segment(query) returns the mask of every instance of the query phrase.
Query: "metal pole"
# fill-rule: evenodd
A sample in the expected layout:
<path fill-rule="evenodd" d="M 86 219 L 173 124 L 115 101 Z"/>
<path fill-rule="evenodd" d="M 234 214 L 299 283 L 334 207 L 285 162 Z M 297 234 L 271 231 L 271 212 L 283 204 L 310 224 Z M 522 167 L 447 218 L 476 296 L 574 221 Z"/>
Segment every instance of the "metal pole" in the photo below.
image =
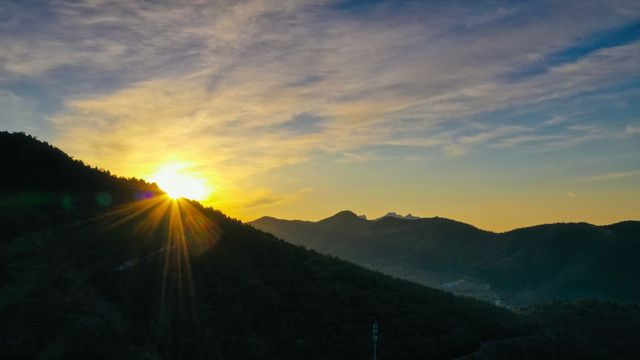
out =
<path fill-rule="evenodd" d="M 376 349 L 377 345 L 378 333 L 378 325 L 376 320 L 373 325 L 373 360 L 377 360 Z"/>

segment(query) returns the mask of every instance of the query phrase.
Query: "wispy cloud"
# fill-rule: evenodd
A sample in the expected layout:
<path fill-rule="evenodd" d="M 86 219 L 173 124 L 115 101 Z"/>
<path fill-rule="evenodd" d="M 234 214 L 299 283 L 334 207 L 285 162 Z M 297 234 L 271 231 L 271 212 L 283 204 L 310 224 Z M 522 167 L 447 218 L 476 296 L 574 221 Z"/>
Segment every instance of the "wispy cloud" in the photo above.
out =
<path fill-rule="evenodd" d="M 372 151 L 367 151 L 358 153 L 352 152 L 341 152 L 342 157 L 335 161 L 341 163 L 364 162 L 378 160 L 384 160 L 385 158 L 376 153 Z"/>
<path fill-rule="evenodd" d="M 271 189 L 260 188 L 256 189 L 246 190 L 238 194 L 241 196 L 231 201 L 227 198 L 221 197 L 214 202 L 218 205 L 216 206 L 221 206 L 233 212 L 241 211 L 239 212 L 247 211 L 254 212 L 259 209 L 268 206 L 290 202 L 300 199 L 304 195 L 315 191 L 315 188 L 309 187 L 311 188 L 303 188 L 292 194 L 277 194 Z"/>
<path fill-rule="evenodd" d="M 544 125 L 550 125 L 548 126 L 555 125 L 567 122 L 569 119 L 567 116 L 563 115 L 559 116 L 556 116 L 548 120 L 543 122 Z"/>
<path fill-rule="evenodd" d="M 12 123 L 10 127 L 14 129 L 20 129 L 20 125 L 24 126 L 28 124 L 30 119 L 35 111 L 35 104 L 17 96 L 9 91 L 3 90 L 0 89 L 0 107 L 5 114 L 8 113 L 7 119 L 11 120 Z"/>
<path fill-rule="evenodd" d="M 628 136 L 640 135 L 640 126 L 632 126 L 630 125 L 625 128 L 623 135 Z"/>
<path fill-rule="evenodd" d="M 343 153 L 343 161 L 365 161 L 377 158 L 363 149 L 381 144 L 420 149 L 405 155 L 412 159 L 426 151 L 436 151 L 460 157 L 477 148 L 507 149 L 555 149 L 609 137 L 638 135 L 636 125 L 604 124 L 572 116 L 580 112 L 546 114 L 534 122 L 520 123 L 513 118 L 500 121 L 491 119 L 494 113 L 615 88 L 640 75 L 640 42 L 632 40 L 607 46 L 590 47 L 557 61 L 559 52 L 586 46 L 584 39 L 592 35 L 607 36 L 607 30 L 639 22 L 640 8 L 634 1 L 548 2 L 545 6 L 506 3 L 493 6 L 455 3 L 437 5 L 427 2 L 369 5 L 366 17 L 356 9 L 341 8 L 332 1 L 208 1 L 162 2 L 94 0 L 81 2 L 55 1 L 29 7 L 20 2 L 8 2 L 0 7 L 10 18 L 0 29 L 0 85 L 9 89 L 26 80 L 49 84 L 51 89 L 64 88 L 59 111 L 46 116 L 55 127 L 55 139 L 64 149 L 89 162 L 128 175 L 145 175 L 153 164 L 180 159 L 199 159 L 202 172 L 220 184 L 220 192 L 236 190 L 238 185 L 274 168 L 306 161 L 320 153 Z M 246 205 L 287 200 L 287 196 L 256 194 L 254 200 L 241 200 Z M 14 105 L 26 100 L 15 94 Z M 529 71 L 542 63 L 544 71 Z M 38 28 L 25 25 L 42 20 Z"/>
<path fill-rule="evenodd" d="M 632 171 L 611 173 L 609 173 L 585 177 L 579 179 L 580 181 L 591 182 L 595 182 L 615 180 L 640 176 L 640 170 L 636 170 Z"/>

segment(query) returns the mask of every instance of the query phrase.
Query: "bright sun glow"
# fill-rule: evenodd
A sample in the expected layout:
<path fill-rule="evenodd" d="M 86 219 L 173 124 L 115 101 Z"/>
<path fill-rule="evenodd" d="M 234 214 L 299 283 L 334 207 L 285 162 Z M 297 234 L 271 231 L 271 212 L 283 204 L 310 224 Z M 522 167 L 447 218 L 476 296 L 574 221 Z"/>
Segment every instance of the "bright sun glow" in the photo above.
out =
<path fill-rule="evenodd" d="M 209 188 L 206 184 L 206 180 L 200 179 L 197 175 L 185 174 L 182 170 L 185 166 L 173 164 L 162 168 L 151 177 L 150 181 L 157 183 L 160 188 L 166 192 L 169 197 L 176 199 L 183 197 L 189 199 L 201 201 L 207 198 L 211 192 Z"/>

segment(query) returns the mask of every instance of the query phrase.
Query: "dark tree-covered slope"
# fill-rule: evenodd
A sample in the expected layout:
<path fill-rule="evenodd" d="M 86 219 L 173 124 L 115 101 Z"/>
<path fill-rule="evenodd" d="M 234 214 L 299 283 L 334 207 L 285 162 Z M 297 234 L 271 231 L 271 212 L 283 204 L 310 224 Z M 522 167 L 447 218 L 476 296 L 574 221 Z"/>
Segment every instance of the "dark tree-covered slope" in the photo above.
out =
<path fill-rule="evenodd" d="M 487 342 L 468 356 L 460 357 L 456 360 L 549 359 L 626 359 L 630 360 L 637 359 L 639 354 L 637 340 L 640 335 L 640 307 L 634 304 L 625 304 L 603 301 L 584 300 L 576 302 L 558 301 L 536 305 L 526 308 L 522 312 L 536 319 L 543 330 L 528 336 L 502 340 Z"/>
<path fill-rule="evenodd" d="M 57 149 L 23 134 L 0 133 L 4 170 L 1 174 L 0 222 L 0 358 L 15 359 L 115 358 L 132 359 L 351 359 L 372 357 L 371 326 L 375 320 L 380 324 L 379 358 L 444 359 L 468 353 L 485 342 L 529 334 L 537 327 L 530 318 L 475 300 L 396 279 L 287 243 L 195 202 L 167 199 L 155 186 L 133 179 L 116 178 L 75 161 Z"/>
<path fill-rule="evenodd" d="M 331 217 L 317 222 L 281 220 L 269 217 L 264 217 L 248 223 L 256 228 L 272 233 L 292 243 L 306 246 L 312 249 L 362 263 L 386 263 L 394 261 L 411 262 L 423 267 L 433 269 L 443 269 L 455 273 L 461 273 L 471 266 L 476 258 L 486 258 L 495 251 L 490 233 L 466 224 L 442 218 L 428 218 L 416 220 L 401 219 L 393 217 L 385 217 L 379 220 L 366 220 L 349 211 L 343 211 Z"/>
<path fill-rule="evenodd" d="M 5 157 L 4 169 L 26 169 L 20 176 L 34 182 L 27 184 L 12 179 L 16 171 L 3 171 L 0 198 L 0 350 L 1 359 L 267 359 L 355 359 L 372 357 L 371 325 L 376 320 L 379 325 L 378 359 L 450 359 L 455 357 L 508 359 L 591 358 L 638 358 L 640 354 L 635 343 L 640 327 L 638 306 L 609 303 L 554 303 L 512 312 L 478 301 L 396 279 L 286 242 L 193 201 L 167 199 L 158 188 L 139 180 L 118 178 L 75 162 L 54 148 L 23 134 L 0 133 L 0 148 L 12 141 L 23 142 L 23 151 L 45 157 L 52 176 L 66 179 L 50 186 L 39 168 L 12 163 L 25 157 Z M 92 182 L 76 186 L 72 184 L 78 177 Z M 56 173 L 53 169 L 66 167 L 70 170 Z M 28 159 L 33 164 L 42 163 L 37 159 Z"/>
<path fill-rule="evenodd" d="M 16 133 L 0 132 L 0 162 L 2 169 L 0 176 L 0 188 L 3 192 L 24 190 L 29 191 L 47 190 L 61 193 L 86 191 L 93 192 L 114 192 L 116 196 L 125 193 L 129 193 L 133 190 L 139 190 L 161 192 L 157 185 L 145 183 L 143 180 L 119 178 L 111 175 L 109 171 L 86 166 L 82 161 L 73 159 L 59 149 L 45 142 L 41 142 L 29 135 L 22 133 Z M 132 201 L 133 197 L 121 200 Z"/>
<path fill-rule="evenodd" d="M 637 260 L 640 256 L 640 240 L 637 233 L 615 230 L 624 227 L 623 223 L 606 226 L 599 226 L 583 223 L 543 225 L 515 230 L 498 236 L 505 245 L 496 258 L 486 262 L 476 270 L 477 275 L 489 280 L 509 297 L 511 301 L 528 304 L 556 299 L 599 299 L 637 302 L 640 297 L 640 264 Z M 640 222 L 627 222 L 629 226 Z"/>
<path fill-rule="evenodd" d="M 560 298 L 567 299 L 592 299 L 635 301 L 640 297 L 640 261 L 640 221 L 631 221 L 605 226 L 597 226 L 584 223 L 563 223 L 535 226 L 499 234 L 481 230 L 470 225 L 442 218 L 427 218 L 411 220 L 386 217 L 375 221 L 363 220 L 347 210 L 319 222 L 293 221 L 264 217 L 249 223 L 255 227 L 272 233 L 287 241 L 355 262 L 369 267 L 431 286 L 439 286 L 443 283 L 454 291 L 466 293 L 485 299 L 500 299 L 509 304 L 524 305 Z"/>

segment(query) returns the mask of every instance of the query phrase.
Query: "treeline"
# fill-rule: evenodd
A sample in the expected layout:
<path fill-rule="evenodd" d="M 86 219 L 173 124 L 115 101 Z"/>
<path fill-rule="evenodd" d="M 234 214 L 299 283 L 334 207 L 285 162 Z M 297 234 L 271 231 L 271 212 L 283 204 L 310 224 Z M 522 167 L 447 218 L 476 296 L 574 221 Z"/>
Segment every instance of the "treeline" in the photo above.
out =
<path fill-rule="evenodd" d="M 606 226 L 598 226 L 585 223 L 548 224 L 519 229 L 499 234 L 483 231 L 466 224 L 439 218 L 429 218 L 410 220 L 388 217 L 375 221 L 362 219 L 352 212 L 345 211 L 318 222 L 290 221 L 264 217 L 249 223 L 257 228 L 270 232 L 292 243 L 303 245 L 323 253 L 329 253 L 351 261 L 404 275 L 416 269 L 414 274 L 429 273 L 424 278 L 431 283 L 436 282 L 434 272 L 442 277 L 440 283 L 452 282 L 460 279 L 489 284 L 505 304 L 523 306 L 558 299 L 576 300 L 593 298 L 616 301 L 637 301 L 640 297 L 640 283 L 636 280 L 640 269 L 640 221 L 628 221 Z"/>
<path fill-rule="evenodd" d="M 640 334 L 640 308 L 637 304 L 592 300 L 586 300 L 574 302 L 555 300 L 551 302 L 531 306 L 521 310 L 522 314 L 529 315 L 539 323 L 539 330 L 528 336 L 505 341 L 500 341 L 487 344 L 480 353 L 474 354 L 473 359 L 490 359 L 494 360 L 525 359 L 638 359 L 640 352 L 638 341 Z"/>
<path fill-rule="evenodd" d="M 56 209 L 47 201 L 30 201 L 36 193 L 62 200 L 70 194 L 89 199 L 109 183 L 114 193 L 129 191 L 132 185 L 74 161 L 60 151 L 23 134 L 2 135 L 2 146 L 14 149 L 11 172 L 3 173 L 5 198 L 23 200 L 4 202 L 0 217 L 0 323 L 0 358 L 56 358 L 246 359 L 250 358 L 309 359 L 347 359 L 371 357 L 371 326 L 376 319 L 380 325 L 379 357 L 412 359 L 452 357 L 472 349 L 484 341 L 528 333 L 535 327 L 530 319 L 473 299 L 463 298 L 365 270 L 361 267 L 291 245 L 195 202 L 156 197 L 105 206 L 87 201 L 82 207 Z"/>
<path fill-rule="evenodd" d="M 0 244 L 0 269 L 3 285 L 0 306 L 0 358 L 65 358 L 72 356 L 91 358 L 136 358 L 245 359 L 249 358 L 310 359 L 351 359 L 371 356 L 371 326 L 376 319 L 381 326 L 379 356 L 408 359 L 447 358 L 473 350 L 484 341 L 530 333 L 536 327 L 530 319 L 476 300 L 459 297 L 373 272 L 335 258 L 327 257 L 281 241 L 226 217 L 222 213 L 190 204 L 205 217 L 204 230 L 187 229 L 189 212 L 183 211 L 181 217 L 185 225 L 188 256 L 172 238 L 170 212 L 165 213 L 153 228 L 143 228 L 160 205 L 141 212 L 123 223 L 108 216 L 84 223 L 52 224 L 43 230 L 37 226 Z M 198 244 L 205 243 L 207 249 L 198 252 Z"/>
<path fill-rule="evenodd" d="M 21 132 L 17 133 L 11 133 L 4 131 L 0 133 L 0 160 L 3 170 L 0 174 L 0 189 L 7 191 L 30 190 L 81 191 L 85 190 L 95 191 L 108 189 L 113 190 L 133 189 L 146 191 L 161 192 L 156 183 L 148 183 L 142 179 L 119 177 L 112 175 L 110 171 L 86 165 L 83 161 L 71 158 L 61 150 L 46 142 L 39 141 L 35 137 Z"/>
<path fill-rule="evenodd" d="M 602 308 L 584 313 L 582 320 L 568 324 L 582 311 L 568 305 L 554 316 L 555 305 L 515 313 L 471 298 L 461 297 L 367 270 L 362 267 L 292 245 L 192 201 L 154 197 L 107 207 L 96 204 L 86 206 L 89 211 L 62 210 L 49 212 L 47 203 L 35 202 L 22 206 L 4 202 L 0 219 L 0 359 L 63 359 L 70 358 L 117 359 L 355 359 L 372 357 L 371 326 L 375 320 L 379 325 L 379 359 L 448 359 L 475 352 L 485 344 L 495 344 L 493 353 L 504 358 L 576 358 L 568 355 L 578 343 L 571 340 L 571 328 L 584 326 L 581 345 L 596 347 L 603 343 L 597 326 L 588 324 Z M 627 309 L 622 308 L 610 323 L 604 314 L 601 321 L 609 339 L 626 330 L 630 334 L 621 336 L 623 344 L 605 343 L 599 352 L 586 350 L 579 356 L 610 354 L 623 358 L 628 354 L 640 355 L 626 341 L 637 334 L 637 311 L 622 322 Z M 36 192 L 25 186 L 4 193 L 19 198 Z M 84 172 L 95 172 L 85 167 L 78 167 L 69 176 L 85 177 Z M 39 169 L 29 166 L 23 177 L 39 177 Z M 52 196 L 64 197 L 69 189 L 47 191 Z M 69 161 L 59 156 L 58 163 Z"/>

